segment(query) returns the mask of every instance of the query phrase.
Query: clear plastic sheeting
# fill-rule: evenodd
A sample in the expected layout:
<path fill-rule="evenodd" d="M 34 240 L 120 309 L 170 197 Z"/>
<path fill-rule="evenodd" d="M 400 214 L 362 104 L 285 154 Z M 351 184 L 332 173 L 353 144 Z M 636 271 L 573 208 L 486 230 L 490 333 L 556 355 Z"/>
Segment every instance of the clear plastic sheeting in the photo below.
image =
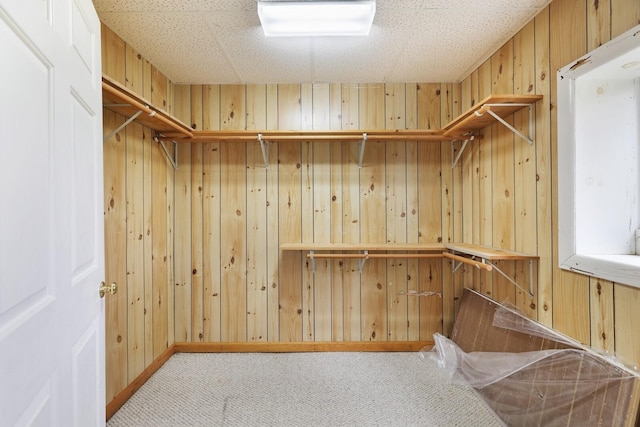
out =
<path fill-rule="evenodd" d="M 636 421 L 627 419 L 628 415 L 620 398 L 638 393 L 635 375 L 586 350 L 573 348 L 523 352 L 519 353 L 484 352 L 464 352 L 454 342 L 439 334 L 434 334 L 435 344 L 432 350 L 423 349 L 420 356 L 434 361 L 449 373 L 452 382 L 470 386 L 484 399 L 486 404 L 508 425 L 518 426 L 525 425 L 565 426 L 570 425 L 633 425 Z"/>
<path fill-rule="evenodd" d="M 515 307 L 500 306 L 496 308 L 492 324 L 494 326 L 509 330 L 523 333 L 532 336 L 563 343 L 570 346 L 575 346 L 575 341 L 561 336 L 558 332 L 546 328 L 538 323 L 532 322 L 523 315 L 517 312 Z"/>

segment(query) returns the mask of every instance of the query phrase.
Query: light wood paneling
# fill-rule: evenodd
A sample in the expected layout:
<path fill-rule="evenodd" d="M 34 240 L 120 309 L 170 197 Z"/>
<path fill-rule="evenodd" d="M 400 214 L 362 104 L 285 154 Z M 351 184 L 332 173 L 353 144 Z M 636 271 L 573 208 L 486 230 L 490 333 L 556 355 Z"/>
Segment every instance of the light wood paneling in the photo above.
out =
<path fill-rule="evenodd" d="M 451 142 L 368 141 L 361 170 L 358 166 L 358 141 L 315 142 L 269 141 L 269 168 L 265 170 L 258 142 L 222 142 L 180 147 L 178 171 L 174 171 L 148 129 L 127 128 L 105 144 L 105 207 L 107 278 L 123 284 L 117 297 L 107 301 L 107 399 L 113 398 L 139 370 L 164 353 L 174 341 L 256 342 L 431 340 L 434 332 L 449 333 L 462 287 L 472 287 L 501 302 L 509 298 L 527 314 L 587 344 L 618 353 L 631 363 L 640 364 L 640 350 L 634 334 L 636 289 L 557 269 L 556 200 L 557 177 L 556 70 L 637 23 L 640 6 L 635 0 L 609 0 L 596 3 L 586 0 L 556 0 L 460 83 L 231 85 L 177 86 L 109 30 L 103 27 L 103 65 L 106 74 L 141 93 L 155 104 L 201 129 L 308 129 L 439 128 L 491 92 L 543 94 L 544 98 L 534 105 L 535 144 L 530 146 L 498 124 L 482 130 L 483 140 L 470 142 L 455 169 L 451 168 Z M 357 259 L 317 261 L 315 276 L 301 253 L 279 251 L 280 242 L 466 242 L 484 244 L 536 254 L 534 300 L 494 273 L 461 269 L 453 275 L 448 260 L 367 260 L 361 275 Z M 528 264 L 502 261 L 500 267 L 528 287 Z M 524 110 L 507 119 L 528 133 L 528 111 Z M 432 291 L 440 295 L 424 297 L 399 297 L 396 290 Z M 114 128 L 125 119 L 105 112 L 105 130 Z M 133 238 L 141 231 L 143 240 Z"/>
<path fill-rule="evenodd" d="M 191 171 L 194 166 L 191 160 L 191 145 L 182 143 L 178 147 L 178 158 L 179 166 L 175 173 L 175 216 L 181 220 L 175 222 L 174 226 L 175 234 L 174 238 L 175 280 L 174 294 L 175 298 L 175 323 L 174 328 L 176 342 L 192 341 L 192 313 L 193 309 L 192 264 L 192 182 Z M 178 101 L 175 104 L 175 116 L 187 124 L 191 118 L 190 108 L 191 91 L 189 85 L 179 85 L 174 90 Z"/>
<path fill-rule="evenodd" d="M 245 225 L 247 216 L 247 204 L 246 143 L 237 144 L 220 144 L 221 155 L 220 162 L 221 186 L 220 236 L 221 244 L 221 341 L 245 341 L 247 336 L 247 233 Z M 221 108 L 221 129 L 245 128 L 246 124 L 246 96 L 245 87 L 240 85 L 221 86 L 220 102 Z"/>
<path fill-rule="evenodd" d="M 582 342 L 588 343 L 590 339 L 589 302 L 589 280 L 586 276 L 558 269 L 557 253 L 554 253 L 553 268 L 553 327 L 562 332 L 572 336 Z M 586 23 L 587 3 L 583 0 L 566 0 L 554 2 L 550 5 L 550 67 L 552 71 L 562 68 L 570 62 L 586 53 Z M 552 155 L 557 154 L 557 126 L 551 126 L 551 143 Z M 556 77 L 553 75 L 550 96 L 552 105 L 557 105 L 556 87 Z M 552 172 L 552 191 L 557 195 L 557 164 Z M 552 209 L 552 223 L 557 225 L 557 204 Z M 551 123 L 557 123 L 557 110 L 551 109 Z M 554 234 L 554 248 L 558 247 L 557 234 Z M 585 37 L 576 37 L 576 34 L 585 34 Z"/>
<path fill-rule="evenodd" d="M 418 146 L 417 160 L 418 170 L 417 183 L 419 187 L 418 200 L 418 242 L 422 243 L 435 242 L 443 243 L 441 207 L 442 203 L 441 193 L 442 189 L 442 170 L 451 165 L 441 165 L 441 144 L 420 142 Z M 419 292 L 432 292 L 438 295 L 419 297 L 420 311 L 420 340 L 432 339 L 433 333 L 443 333 L 443 289 L 444 285 L 442 274 L 444 261 L 435 259 L 421 259 L 419 263 Z M 416 86 L 417 94 L 418 128 L 425 129 L 439 128 L 441 124 L 441 112 L 440 105 L 442 101 L 440 84 L 428 83 L 421 83 Z"/>
<path fill-rule="evenodd" d="M 152 140 L 153 131 L 133 123 L 104 143 L 105 198 L 105 228 L 106 280 L 118 282 L 119 291 L 114 297 L 106 300 L 106 335 L 107 400 L 110 401 L 166 351 L 169 345 L 169 316 L 174 317 L 173 306 L 167 297 L 171 284 L 168 255 L 168 239 L 173 239 L 170 229 L 173 223 L 173 212 L 168 212 L 167 178 L 173 174 L 173 168 L 166 160 L 159 145 Z M 104 25 L 102 31 L 103 72 L 135 92 L 162 103 L 171 85 L 167 78 Z M 103 113 L 105 135 L 125 121 L 126 118 L 105 109 Z M 172 194 L 174 186 L 172 181 L 169 188 Z"/>
<path fill-rule="evenodd" d="M 555 228 L 552 219 L 552 173 L 551 122 L 551 74 L 549 59 L 549 8 L 545 8 L 534 20 L 535 30 L 534 39 L 535 65 L 536 69 L 535 92 L 543 95 L 543 99 L 535 104 L 536 192 L 536 210 L 537 220 L 536 227 L 537 253 L 540 258 L 538 265 L 538 274 L 536 298 L 537 302 L 537 320 L 548 326 L 552 327 L 553 275 L 553 236 Z"/>
<path fill-rule="evenodd" d="M 204 318 L 203 247 L 204 232 L 203 225 L 204 220 L 203 215 L 203 144 L 191 144 L 191 234 L 191 301 L 191 333 L 194 341 L 204 341 Z M 191 102 L 191 128 L 196 129 L 203 129 L 203 85 L 192 85 L 190 98 Z"/>
<path fill-rule="evenodd" d="M 361 241 L 366 243 L 371 242 L 384 242 L 386 238 L 386 218 L 385 146 L 381 141 L 367 143 L 366 151 L 362 167 L 360 171 L 360 209 Z M 386 260 L 375 259 L 367 261 L 367 267 L 361 274 L 361 339 L 373 341 L 387 339 L 387 324 L 388 318 L 386 310 L 387 283 L 386 278 Z M 379 129 L 385 127 L 384 105 L 384 85 L 373 85 L 359 88 L 359 117 L 360 127 L 364 129 Z"/>

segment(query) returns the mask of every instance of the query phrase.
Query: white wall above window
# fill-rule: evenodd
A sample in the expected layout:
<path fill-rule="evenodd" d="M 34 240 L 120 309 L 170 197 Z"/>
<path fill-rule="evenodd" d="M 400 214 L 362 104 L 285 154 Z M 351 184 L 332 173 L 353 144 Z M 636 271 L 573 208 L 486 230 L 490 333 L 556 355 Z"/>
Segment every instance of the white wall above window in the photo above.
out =
<path fill-rule="evenodd" d="M 640 287 L 640 248 L 636 243 L 640 220 L 640 25 L 558 71 L 558 168 L 559 256 L 560 267 L 629 285 Z"/>

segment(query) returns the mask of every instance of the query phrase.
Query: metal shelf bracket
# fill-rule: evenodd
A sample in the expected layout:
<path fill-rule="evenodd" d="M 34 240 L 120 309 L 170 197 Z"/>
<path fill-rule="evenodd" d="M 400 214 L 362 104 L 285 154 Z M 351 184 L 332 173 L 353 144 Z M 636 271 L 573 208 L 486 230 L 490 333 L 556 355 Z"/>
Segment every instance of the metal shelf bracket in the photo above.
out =
<path fill-rule="evenodd" d="M 177 142 L 173 140 L 170 141 L 173 143 L 173 158 L 169 153 L 169 151 L 166 145 L 164 140 L 162 139 L 160 134 L 156 134 L 153 139 L 159 143 L 163 150 L 167 159 L 171 164 L 175 171 L 178 167 L 178 155 Z"/>
<path fill-rule="evenodd" d="M 467 145 L 469 141 L 473 141 L 475 137 L 476 136 L 472 135 L 469 138 L 465 139 L 460 149 L 455 158 L 452 162 L 452 168 L 456 168 L 455 167 L 459 160 Z M 454 147 L 454 141 L 451 142 L 452 155 L 453 155 Z"/>
<path fill-rule="evenodd" d="M 265 166 L 265 170 L 269 168 L 268 149 L 269 142 L 268 141 L 263 139 L 263 137 L 262 133 L 258 133 L 258 141 L 260 145 Z M 314 262 L 312 256 L 312 263 Z M 314 270 L 315 272 L 315 267 Z"/>
<path fill-rule="evenodd" d="M 363 133 L 362 139 L 359 144 L 359 149 L 358 168 L 362 168 L 364 153 L 365 148 L 367 139 L 367 133 Z"/>
<path fill-rule="evenodd" d="M 510 103 L 508 104 L 484 104 L 490 107 L 494 106 L 498 107 L 503 106 L 517 106 L 528 107 L 529 113 L 529 133 L 530 137 L 525 135 L 510 124 L 490 109 L 487 110 L 488 113 L 493 116 L 496 120 L 502 124 L 510 130 L 516 135 L 525 140 L 529 145 L 533 145 L 533 134 L 534 130 L 532 112 L 532 104 L 526 104 Z"/>
<path fill-rule="evenodd" d="M 110 133 L 106 136 L 103 139 L 103 143 L 104 143 L 131 123 L 144 111 L 141 110 L 139 111 L 138 111 L 130 117 L 123 123 Z"/>

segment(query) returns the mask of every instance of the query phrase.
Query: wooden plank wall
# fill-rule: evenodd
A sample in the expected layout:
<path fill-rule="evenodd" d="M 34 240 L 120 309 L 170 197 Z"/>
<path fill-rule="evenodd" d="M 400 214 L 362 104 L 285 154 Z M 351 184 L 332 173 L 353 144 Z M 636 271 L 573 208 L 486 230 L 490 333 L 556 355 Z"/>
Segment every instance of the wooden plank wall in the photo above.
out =
<path fill-rule="evenodd" d="M 368 260 L 361 276 L 356 260 L 317 260 L 314 275 L 309 260 L 300 252 L 278 252 L 280 242 L 422 242 L 455 240 L 452 220 L 441 220 L 455 211 L 451 195 L 454 171 L 449 167 L 442 171 L 443 156 L 450 162 L 450 143 L 405 141 L 367 142 L 363 167 L 358 169 L 358 142 L 269 141 L 269 168 L 265 167 L 258 141 L 181 145 L 176 180 L 176 278 L 175 309 L 176 341 L 203 342 L 400 341 L 430 340 L 433 333 L 443 331 L 443 297 L 418 298 L 398 295 L 409 290 L 431 290 L 443 293 L 443 261 Z M 421 127 L 440 127 L 459 112 L 459 84 L 414 84 L 359 85 L 325 84 L 239 85 L 175 85 L 175 115 L 196 129 L 204 129 L 204 116 L 209 117 L 207 129 L 400 129 Z M 203 182 L 216 182 L 215 196 L 202 195 Z M 444 323 L 453 324 L 453 304 L 449 304 Z M 203 284 L 199 271 L 209 272 Z M 206 334 L 200 332 L 203 324 L 209 324 Z M 442 179 L 450 183 L 443 191 Z M 201 307 L 212 307 L 208 315 Z M 203 292 L 203 286 L 215 291 Z"/>
<path fill-rule="evenodd" d="M 152 140 L 153 131 L 133 122 L 104 143 L 105 229 L 106 281 L 118 283 L 118 294 L 106 297 L 106 397 L 108 403 L 174 342 L 173 307 L 174 171 L 158 144 Z M 172 111 L 172 85 L 163 74 L 107 28 L 102 26 L 103 72 L 167 111 Z M 104 131 L 106 135 L 123 123 L 126 118 L 104 109 Z"/>
<path fill-rule="evenodd" d="M 635 326 L 640 320 L 637 304 L 640 298 L 640 290 L 600 279 L 558 269 L 557 250 L 557 171 L 560 166 L 555 162 L 557 149 L 556 70 L 640 23 L 640 3 L 636 0 L 555 0 L 461 83 L 463 111 L 490 93 L 535 93 L 544 95 L 544 99 L 535 105 L 535 144 L 531 146 L 514 137 L 497 123 L 484 131 L 485 141 L 473 142 L 470 152 L 463 155 L 460 166 L 463 170 L 462 186 L 455 189 L 463 192 L 463 238 L 467 241 L 538 254 L 540 258 L 537 274 L 536 298 L 532 301 L 521 291 L 510 286 L 496 275 L 489 279 L 485 274 L 475 277 L 464 276 L 466 287 L 475 288 L 496 300 L 514 304 L 529 316 L 598 349 L 616 353 L 620 359 L 632 365 L 640 364 L 640 343 Z M 525 109 L 508 120 L 524 133 L 528 133 L 528 114 Z M 504 268 L 526 282 L 526 265 L 508 266 Z M 473 230 L 465 232 L 469 224 Z"/>
<path fill-rule="evenodd" d="M 471 287 L 501 302 L 514 304 L 529 316 L 594 347 L 612 352 L 631 364 L 640 364 L 640 345 L 635 326 L 640 322 L 639 289 L 560 270 L 557 266 L 557 186 L 556 70 L 640 22 L 640 4 L 635 0 L 556 0 L 460 83 L 229 85 L 175 85 L 109 30 L 103 27 L 103 71 L 135 90 L 198 129 L 297 129 L 438 128 L 490 93 L 539 93 L 545 98 L 535 105 L 535 145 L 529 146 L 497 124 L 484 130 L 484 140 L 470 143 L 455 169 L 451 169 L 451 145 L 446 142 L 368 142 L 362 169 L 357 166 L 358 142 L 270 142 L 269 168 L 265 170 L 258 142 L 181 145 L 178 170 L 174 172 L 145 128 L 130 127 L 105 144 L 105 208 L 107 280 L 121 283 L 119 295 L 107 301 L 107 400 L 119 392 L 169 344 L 180 340 L 209 342 L 429 340 L 434 332 L 449 332 L 463 288 Z M 315 276 L 301 253 L 279 253 L 280 242 L 371 242 L 376 241 L 417 242 L 457 241 L 486 244 L 540 255 L 534 300 L 495 274 L 464 269 L 454 275 L 441 260 L 368 260 L 361 276 L 355 259 L 318 261 Z M 440 291 L 442 297 L 412 299 L 397 296 L 399 290 Z M 526 284 L 528 265 L 503 263 L 499 266 Z M 528 114 L 525 109 L 508 120 L 527 134 Z M 105 132 L 123 120 L 105 111 Z"/>

